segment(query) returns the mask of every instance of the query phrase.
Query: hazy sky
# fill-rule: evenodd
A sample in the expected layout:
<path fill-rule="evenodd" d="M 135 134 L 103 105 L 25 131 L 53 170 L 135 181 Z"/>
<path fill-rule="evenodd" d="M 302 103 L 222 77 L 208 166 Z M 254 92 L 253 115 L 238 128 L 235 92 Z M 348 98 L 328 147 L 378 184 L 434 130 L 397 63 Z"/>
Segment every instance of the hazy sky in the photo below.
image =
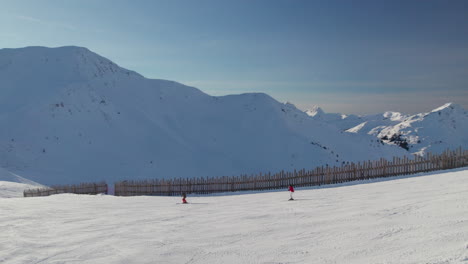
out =
<path fill-rule="evenodd" d="M 281 102 L 289 101 L 303 110 L 318 104 L 327 112 L 356 113 L 374 113 L 390 110 L 411 113 L 427 111 L 447 102 L 456 102 L 468 110 L 468 1 L 418 1 L 414 0 L 395 1 L 358 1 L 255 0 L 165 1 L 147 0 L 44 0 L 38 1 L 0 0 L 0 48 L 11 48 L 29 46 L 47 46 L 52 47 L 69 45 L 84 46 L 124 67 L 138 72 L 149 78 L 169 79 L 196 87 L 211 95 L 253 92 L 266 92 Z"/>

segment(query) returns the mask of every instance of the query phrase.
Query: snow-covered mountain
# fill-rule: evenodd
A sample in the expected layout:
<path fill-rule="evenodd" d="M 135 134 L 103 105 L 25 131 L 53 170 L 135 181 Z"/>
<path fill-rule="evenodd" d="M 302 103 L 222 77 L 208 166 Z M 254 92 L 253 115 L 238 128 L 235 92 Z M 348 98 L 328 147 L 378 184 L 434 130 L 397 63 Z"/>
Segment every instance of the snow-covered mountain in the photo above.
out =
<path fill-rule="evenodd" d="M 246 94 L 217 97 L 208 95 L 195 88 L 171 81 L 148 79 L 132 71 L 127 70 L 85 48 L 75 47 L 48 48 L 40 47 L 28 47 L 17 49 L 0 49 L 0 58 L 0 166 L 14 173 L 44 184 L 54 184 L 89 181 L 160 177 L 187 177 L 232 175 L 313 167 L 326 164 L 335 165 L 347 161 L 365 160 L 406 154 L 403 149 L 393 146 L 383 145 L 370 135 L 346 133 L 323 121 L 314 119 L 290 104 L 282 104 L 265 94 Z"/>
<path fill-rule="evenodd" d="M 396 124 L 408 117 L 398 112 L 394 112 L 388 111 L 382 114 L 364 115 L 360 116 L 351 114 L 352 115 L 348 115 L 339 113 L 326 113 L 323 109 L 318 106 L 313 106 L 312 108 L 305 111 L 305 113 L 314 119 L 328 123 L 342 130 L 349 130 L 348 132 L 356 133 L 363 130 L 369 132 L 364 128 L 370 128 L 369 130 L 377 126 Z"/>
<path fill-rule="evenodd" d="M 345 130 L 350 133 L 372 135 L 380 139 L 387 144 L 397 145 L 407 150 L 411 153 L 419 154 L 423 154 L 427 152 L 440 153 L 447 149 L 454 149 L 459 147 L 468 148 L 468 112 L 460 106 L 451 102 L 435 109 L 428 113 L 422 113 L 414 115 L 406 115 L 396 112 L 386 112 L 381 114 L 362 116 L 354 116 L 350 119 L 345 117 L 341 119 L 335 118 L 341 114 L 330 114 L 315 110 L 305 112 L 317 120 L 326 120 L 329 124 Z"/>
<path fill-rule="evenodd" d="M 410 116 L 405 118 L 397 124 L 392 126 L 386 126 L 376 127 L 368 132 L 369 134 L 374 135 L 386 142 L 393 144 L 397 144 L 407 149 L 412 153 L 416 153 L 423 154 L 427 152 L 439 153 L 447 149 L 454 149 L 459 147 L 468 148 L 468 112 L 458 105 L 452 103 L 448 103 L 428 113 L 424 113 Z"/>
<path fill-rule="evenodd" d="M 322 108 L 318 106 L 314 106 L 314 107 L 304 112 L 315 120 L 327 123 L 332 124 L 341 130 L 345 130 L 358 124 L 364 121 L 361 117 L 354 115 L 348 115 L 336 113 L 325 113 Z"/>

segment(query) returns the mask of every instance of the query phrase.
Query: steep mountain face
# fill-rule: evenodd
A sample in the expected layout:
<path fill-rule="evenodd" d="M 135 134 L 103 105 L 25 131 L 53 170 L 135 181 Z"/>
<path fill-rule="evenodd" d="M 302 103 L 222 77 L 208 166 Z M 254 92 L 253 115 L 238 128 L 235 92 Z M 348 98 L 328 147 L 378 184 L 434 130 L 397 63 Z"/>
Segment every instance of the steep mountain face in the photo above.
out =
<path fill-rule="evenodd" d="M 381 114 L 362 116 L 349 120 L 336 118 L 337 114 L 329 114 L 321 111 L 320 118 L 341 129 L 345 129 L 348 133 L 373 135 L 384 142 L 390 145 L 396 145 L 412 153 L 422 155 L 427 152 L 440 153 L 447 149 L 454 149 L 459 147 L 468 148 L 468 116 L 467 111 L 460 106 L 452 103 L 448 103 L 428 113 L 423 113 L 409 116 L 396 112 L 386 112 Z M 318 118 L 312 114 L 313 119 Z"/>
<path fill-rule="evenodd" d="M 17 174 L 43 184 L 55 184 L 102 180 L 110 181 L 135 178 L 220 176 L 315 167 L 324 164 L 337 165 L 343 162 L 402 155 L 406 152 L 394 146 L 385 146 L 367 134 L 356 134 L 346 133 L 327 123 L 310 117 L 290 104 L 282 104 L 265 94 L 246 94 L 217 97 L 210 96 L 195 88 L 170 81 L 147 79 L 136 73 L 120 67 L 114 63 L 84 48 L 74 47 L 51 48 L 30 47 L 19 49 L 0 49 L 0 123 L 0 167 Z"/>

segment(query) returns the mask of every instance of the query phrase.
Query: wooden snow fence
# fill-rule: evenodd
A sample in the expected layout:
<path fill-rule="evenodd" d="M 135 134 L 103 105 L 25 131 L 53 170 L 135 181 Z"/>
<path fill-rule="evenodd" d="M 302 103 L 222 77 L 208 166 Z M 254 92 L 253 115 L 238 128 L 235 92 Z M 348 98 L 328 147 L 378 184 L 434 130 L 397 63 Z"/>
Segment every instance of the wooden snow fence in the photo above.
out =
<path fill-rule="evenodd" d="M 321 166 L 309 171 L 304 169 L 297 171 L 260 174 L 249 176 L 245 175 L 229 177 L 213 177 L 164 179 L 136 180 L 121 181 L 115 183 L 115 196 L 124 196 L 152 195 L 161 196 L 178 196 L 182 193 L 205 194 L 225 192 L 272 190 L 277 189 L 285 189 L 291 184 L 297 187 L 342 183 L 352 181 L 395 176 L 450 169 L 468 166 L 468 151 L 460 148 L 454 151 L 446 151 L 441 154 L 435 155 L 429 153 L 424 156 L 402 157 L 395 157 L 390 161 L 384 159 L 354 163 L 347 163 L 340 167 Z"/>
<path fill-rule="evenodd" d="M 107 194 L 108 190 L 108 185 L 104 181 L 99 183 L 82 183 L 74 185 L 64 185 L 47 187 L 34 189 L 28 189 L 23 192 L 24 197 L 30 197 L 47 196 L 55 194 L 67 193 L 80 194 L 89 194 L 94 195 L 98 194 L 103 193 Z"/>

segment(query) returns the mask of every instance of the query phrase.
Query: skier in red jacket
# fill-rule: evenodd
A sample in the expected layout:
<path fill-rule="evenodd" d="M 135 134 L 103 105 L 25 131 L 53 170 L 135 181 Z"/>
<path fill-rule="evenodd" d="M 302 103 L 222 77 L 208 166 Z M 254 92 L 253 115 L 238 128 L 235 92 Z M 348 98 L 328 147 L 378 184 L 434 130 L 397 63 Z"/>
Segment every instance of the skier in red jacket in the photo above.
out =
<path fill-rule="evenodd" d="M 182 203 L 185 204 L 187 203 L 186 198 L 186 193 L 182 193 Z"/>
<path fill-rule="evenodd" d="M 290 199 L 288 200 L 295 200 L 293 199 L 294 187 L 291 185 L 290 184 L 288 190 L 290 193 Z"/>

